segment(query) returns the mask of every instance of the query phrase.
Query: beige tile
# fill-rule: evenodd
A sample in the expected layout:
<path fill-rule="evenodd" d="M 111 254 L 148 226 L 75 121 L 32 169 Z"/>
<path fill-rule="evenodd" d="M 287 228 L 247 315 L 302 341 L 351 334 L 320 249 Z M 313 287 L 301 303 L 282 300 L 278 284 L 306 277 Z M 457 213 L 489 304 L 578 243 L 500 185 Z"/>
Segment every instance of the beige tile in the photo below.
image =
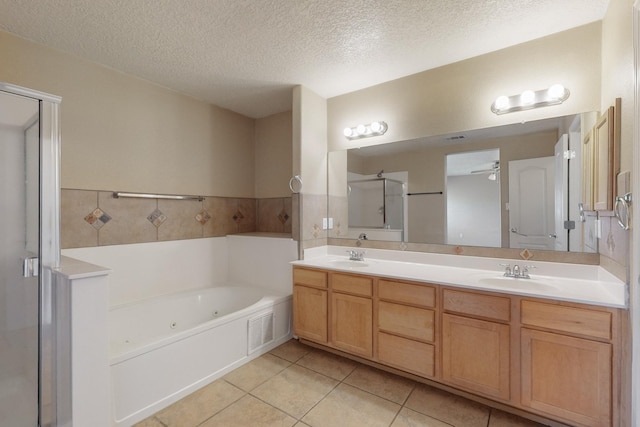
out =
<path fill-rule="evenodd" d="M 283 199 L 284 205 L 284 210 L 288 215 L 289 217 L 284 224 L 284 232 L 287 233 L 291 233 L 292 231 L 292 220 L 293 214 L 292 201 L 292 197 L 288 197 Z"/>
<path fill-rule="evenodd" d="M 392 427 L 451 427 L 451 424 L 448 424 L 428 416 L 404 407 L 401 410 L 391 426 Z"/>
<path fill-rule="evenodd" d="M 329 393 L 338 383 L 337 381 L 297 365 L 291 365 L 291 366 L 253 390 L 251 394 L 298 419 L 300 418 Z"/>
<path fill-rule="evenodd" d="M 310 347 L 300 343 L 298 340 L 292 339 L 270 351 L 270 353 L 281 358 L 294 363 L 298 361 L 302 357 L 309 353 Z"/>
<path fill-rule="evenodd" d="M 283 209 L 283 203 L 281 198 L 266 198 L 266 199 L 257 199 L 257 231 L 262 232 L 284 232 L 284 225 L 279 221 L 278 216 Z"/>
<path fill-rule="evenodd" d="M 157 209 L 157 201 L 154 199 L 132 199 L 122 198 L 114 199 L 111 192 L 99 192 L 98 196 L 99 204 L 99 208 L 110 216 L 111 220 L 98 231 L 99 245 L 110 245 L 149 242 L 157 241 L 157 228 L 146 218 Z"/>
<path fill-rule="evenodd" d="M 302 420 L 313 427 L 355 426 L 362 427 L 369 426 L 373 427 L 377 426 L 386 427 L 393 421 L 401 406 L 346 384 L 341 384 L 309 412 Z"/>
<path fill-rule="evenodd" d="M 289 427 L 294 425 L 296 421 L 295 419 L 250 395 L 247 395 L 237 402 L 214 416 L 201 425 L 201 427 L 244 427 Z"/>
<path fill-rule="evenodd" d="M 485 406 L 469 400 L 440 390 L 423 384 L 418 384 L 404 405 L 408 408 L 456 426 L 473 427 L 487 427 L 489 416 L 489 408 Z"/>
<path fill-rule="evenodd" d="M 230 383 L 243 390 L 249 392 L 259 385 L 263 383 L 279 373 L 290 365 L 290 362 L 267 353 L 236 369 L 225 376 L 224 379 Z"/>
<path fill-rule="evenodd" d="M 304 216 L 301 218 L 302 222 L 302 234 L 301 238 L 305 240 L 322 239 L 327 237 L 328 235 L 326 230 L 322 230 L 322 218 L 327 216 L 327 197 L 325 196 L 310 194 L 302 194 L 300 199 L 302 208 L 300 209 L 304 212 Z"/>
<path fill-rule="evenodd" d="M 196 426 L 242 397 L 245 393 L 232 385 L 222 380 L 218 380 L 187 396 L 156 414 L 157 418 L 168 427 L 185 427 Z"/>
<path fill-rule="evenodd" d="M 211 237 L 224 236 L 228 234 L 238 233 L 238 226 L 233 217 L 237 210 L 237 199 L 218 197 L 206 197 L 202 205 L 212 218 L 203 226 L 204 233 L 204 237 Z"/>
<path fill-rule="evenodd" d="M 98 193 L 93 191 L 61 189 L 61 248 L 94 247 L 98 245 L 98 232 L 96 228 L 87 222 L 84 218 L 95 210 L 98 206 Z"/>
<path fill-rule="evenodd" d="M 158 240 L 162 241 L 198 238 L 203 237 L 203 225 L 195 219 L 196 215 L 203 210 L 203 202 L 196 200 L 158 200 L 158 209 L 168 218 L 158 228 Z"/>
<path fill-rule="evenodd" d="M 403 404 L 415 386 L 414 382 L 408 379 L 364 365 L 359 365 L 343 382 L 386 399 L 399 404 Z"/>
<path fill-rule="evenodd" d="M 539 423 L 516 416 L 496 409 L 492 409 L 490 417 L 489 427 L 541 427 L 545 425 Z"/>
<path fill-rule="evenodd" d="M 305 367 L 317 372 L 335 379 L 341 381 L 349 375 L 358 365 L 358 363 L 348 359 L 320 350 L 313 349 L 306 355 L 299 360 L 298 360 L 297 364 Z"/>
<path fill-rule="evenodd" d="M 134 425 L 133 427 L 166 427 L 165 424 L 161 423 L 158 419 L 153 416 L 152 416 Z"/>
<path fill-rule="evenodd" d="M 296 241 L 301 241 L 301 231 L 300 227 L 301 227 L 302 220 L 300 216 L 300 194 L 292 194 L 292 209 L 291 227 L 292 239 Z"/>
<path fill-rule="evenodd" d="M 257 220 L 256 215 L 257 207 L 255 199 L 247 199 L 243 198 L 241 199 L 237 199 L 238 211 L 242 214 L 243 218 L 238 222 L 238 233 L 255 232 L 256 230 L 256 226 Z"/>

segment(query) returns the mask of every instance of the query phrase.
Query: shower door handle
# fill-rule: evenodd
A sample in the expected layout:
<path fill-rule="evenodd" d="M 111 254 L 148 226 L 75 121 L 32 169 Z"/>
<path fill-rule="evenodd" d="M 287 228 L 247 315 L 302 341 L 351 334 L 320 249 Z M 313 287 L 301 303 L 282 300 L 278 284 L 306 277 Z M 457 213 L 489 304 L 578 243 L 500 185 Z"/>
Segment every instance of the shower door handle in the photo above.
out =
<path fill-rule="evenodd" d="M 30 257 L 23 259 L 23 278 L 37 277 L 39 274 L 39 261 L 38 257 Z"/>

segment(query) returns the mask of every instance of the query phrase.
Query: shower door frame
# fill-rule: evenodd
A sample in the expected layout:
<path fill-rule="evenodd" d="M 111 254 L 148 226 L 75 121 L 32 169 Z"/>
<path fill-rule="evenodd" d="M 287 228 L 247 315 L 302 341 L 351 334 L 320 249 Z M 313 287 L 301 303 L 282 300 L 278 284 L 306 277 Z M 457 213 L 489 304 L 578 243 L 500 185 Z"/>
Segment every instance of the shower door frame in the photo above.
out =
<path fill-rule="evenodd" d="M 70 361 L 67 349 L 58 346 L 60 342 L 68 342 L 69 332 L 66 327 L 62 328 L 58 321 L 58 307 L 64 306 L 64 302 L 68 296 L 60 295 L 54 283 L 55 279 L 53 272 L 60 267 L 60 106 L 61 98 L 56 96 L 7 83 L 0 82 L 0 91 L 33 99 L 39 101 L 40 145 L 39 170 L 40 174 L 39 183 L 39 292 L 39 383 L 38 387 L 39 399 L 39 426 L 44 427 L 53 427 L 70 421 L 70 382 L 68 378 Z"/>

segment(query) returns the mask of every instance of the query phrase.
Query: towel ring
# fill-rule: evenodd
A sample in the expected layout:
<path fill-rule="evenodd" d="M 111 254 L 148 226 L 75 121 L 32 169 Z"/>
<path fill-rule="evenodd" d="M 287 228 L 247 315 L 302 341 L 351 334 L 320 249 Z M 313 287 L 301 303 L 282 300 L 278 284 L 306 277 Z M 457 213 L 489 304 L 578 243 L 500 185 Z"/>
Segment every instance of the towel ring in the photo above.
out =
<path fill-rule="evenodd" d="M 623 230 L 627 230 L 630 228 L 629 221 L 629 205 L 631 205 L 632 198 L 631 193 L 624 194 L 626 195 L 616 197 L 614 209 L 614 213 L 617 219 L 618 223 Z M 622 210 L 620 209 L 622 206 Z"/>
<path fill-rule="evenodd" d="M 303 184 L 300 175 L 295 175 L 290 179 L 289 183 L 289 187 L 292 193 L 297 194 L 301 192 Z M 294 187 L 294 183 L 298 182 L 296 183 L 298 183 L 296 187 L 298 188 L 296 190 Z"/>

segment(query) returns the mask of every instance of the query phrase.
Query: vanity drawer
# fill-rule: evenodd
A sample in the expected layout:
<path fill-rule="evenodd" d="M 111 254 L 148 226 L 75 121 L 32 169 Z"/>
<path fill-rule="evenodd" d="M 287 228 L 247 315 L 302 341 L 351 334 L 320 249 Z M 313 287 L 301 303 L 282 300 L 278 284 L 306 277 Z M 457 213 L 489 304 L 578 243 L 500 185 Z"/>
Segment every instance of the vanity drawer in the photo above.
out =
<path fill-rule="evenodd" d="M 382 363 L 423 376 L 430 377 L 434 376 L 435 347 L 432 345 L 380 332 L 377 334 L 378 342 L 378 360 Z"/>
<path fill-rule="evenodd" d="M 443 290 L 443 306 L 445 311 L 469 315 L 506 322 L 510 321 L 510 298 L 487 295 L 449 289 Z"/>
<path fill-rule="evenodd" d="M 358 295 L 371 297 L 372 295 L 373 279 L 369 277 L 361 276 L 332 273 L 331 276 L 331 287 L 333 291 L 342 292 Z"/>
<path fill-rule="evenodd" d="M 436 295 L 435 288 L 430 286 L 417 285 L 408 283 L 383 279 L 378 280 L 378 294 L 379 298 L 389 301 L 397 302 L 426 307 L 435 307 L 436 299 Z"/>
<path fill-rule="evenodd" d="M 612 316 L 610 312 L 563 306 L 523 300 L 521 304 L 521 324 L 540 327 L 557 331 L 609 340 L 612 338 Z"/>
<path fill-rule="evenodd" d="M 378 328 L 386 332 L 402 335 L 407 337 L 424 341 L 434 342 L 434 326 L 435 314 L 433 310 L 429 310 L 381 301 L 378 304 Z"/>
<path fill-rule="evenodd" d="M 293 280 L 294 284 L 299 284 L 323 288 L 327 288 L 327 272 L 297 267 L 294 267 L 293 272 Z"/>

